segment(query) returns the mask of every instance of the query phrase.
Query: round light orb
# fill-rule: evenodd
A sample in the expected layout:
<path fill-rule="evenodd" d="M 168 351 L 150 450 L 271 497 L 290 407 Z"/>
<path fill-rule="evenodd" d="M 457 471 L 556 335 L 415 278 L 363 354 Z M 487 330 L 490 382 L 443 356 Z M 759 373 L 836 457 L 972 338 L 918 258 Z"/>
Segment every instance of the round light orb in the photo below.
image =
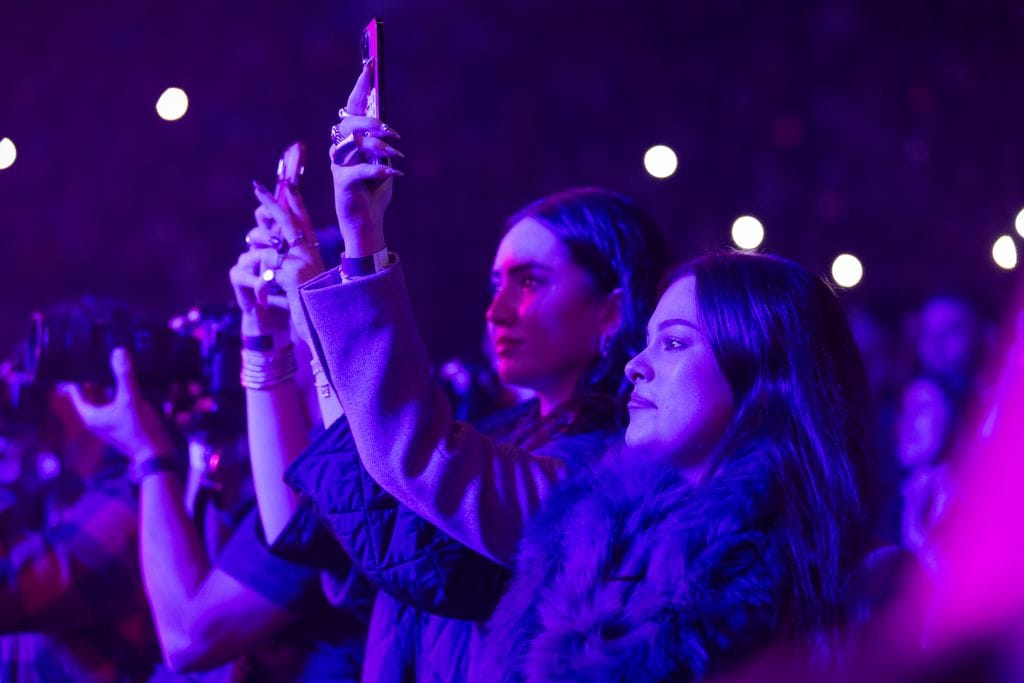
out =
<path fill-rule="evenodd" d="M 1017 215 L 1015 219 L 1015 228 L 1017 233 L 1022 237 L 1024 237 L 1024 209 L 1022 209 Z"/>
<path fill-rule="evenodd" d="M 12 139 L 5 137 L 0 140 L 0 170 L 6 169 L 13 165 L 17 157 L 17 151 Z"/>
<path fill-rule="evenodd" d="M 678 159 L 676 154 L 670 147 L 663 145 L 655 145 L 647 150 L 643 159 L 644 167 L 651 176 L 661 179 L 667 178 L 674 174 L 678 166 Z"/>
<path fill-rule="evenodd" d="M 1016 267 L 1018 260 L 1017 249 L 1012 237 L 1008 235 L 1002 235 L 994 243 L 992 249 L 992 257 L 998 267 L 1007 270 L 1011 270 Z"/>
<path fill-rule="evenodd" d="M 175 87 L 170 87 L 163 92 L 156 103 L 156 110 L 161 119 L 168 121 L 175 121 L 180 119 L 184 116 L 188 109 L 189 103 L 187 95 L 182 89 Z"/>
<path fill-rule="evenodd" d="M 741 249 L 746 250 L 751 250 L 755 249 L 761 245 L 765 236 L 765 231 L 761 222 L 753 216 L 745 215 L 736 219 L 732 225 L 731 232 L 732 239 L 735 245 Z"/>
<path fill-rule="evenodd" d="M 840 254 L 833 262 L 831 269 L 833 280 L 842 287 L 847 288 L 851 288 L 859 284 L 863 276 L 863 266 L 860 260 L 856 257 L 850 254 Z"/>

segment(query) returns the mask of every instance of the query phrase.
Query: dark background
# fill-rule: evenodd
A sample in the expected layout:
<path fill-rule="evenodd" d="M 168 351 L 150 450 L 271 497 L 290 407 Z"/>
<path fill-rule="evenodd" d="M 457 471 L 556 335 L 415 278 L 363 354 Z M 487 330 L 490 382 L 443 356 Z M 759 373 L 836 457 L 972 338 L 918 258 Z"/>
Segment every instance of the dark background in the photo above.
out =
<path fill-rule="evenodd" d="M 990 315 L 997 314 L 1015 278 L 993 266 L 990 248 L 1024 204 L 1024 4 L 977 1 L 663 2 L 397 2 L 197 2 L 5 3 L 0 8 L 0 137 L 12 137 L 20 156 L 0 177 L 0 286 L 6 294 L 0 314 L 0 349 L 21 337 L 30 310 L 82 292 L 119 295 L 164 317 L 198 303 L 230 300 L 226 274 L 253 219 L 252 177 L 271 184 L 277 155 L 293 139 L 307 140 L 313 151 L 305 180 L 308 205 L 318 226 L 334 222 L 326 152 L 328 130 L 358 70 L 358 35 L 368 18 L 379 15 L 387 25 L 388 122 L 401 132 L 407 160 L 388 217 L 388 243 L 402 254 L 427 343 L 437 356 L 476 352 L 487 298 L 487 272 L 505 217 L 530 199 L 571 185 L 599 184 L 634 196 L 663 226 L 681 257 L 728 245 L 730 224 L 740 214 L 756 214 L 767 227 L 765 246 L 825 274 L 836 253 L 851 250 L 866 263 L 864 283 L 845 297 L 893 318 L 934 290 L 964 290 Z M 642 170 L 642 152 L 657 142 L 671 145 L 680 155 L 680 170 L 668 180 L 654 180 Z M 183 120 L 164 123 L 153 110 L 159 93 L 172 84 L 186 89 L 191 107 Z"/>

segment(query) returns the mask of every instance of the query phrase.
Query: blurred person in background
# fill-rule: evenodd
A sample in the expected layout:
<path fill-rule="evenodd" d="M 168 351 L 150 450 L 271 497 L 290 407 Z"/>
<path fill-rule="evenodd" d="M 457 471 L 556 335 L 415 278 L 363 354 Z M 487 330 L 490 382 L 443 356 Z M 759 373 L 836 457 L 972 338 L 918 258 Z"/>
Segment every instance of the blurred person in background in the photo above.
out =
<path fill-rule="evenodd" d="M 953 390 L 961 394 L 966 394 L 972 389 L 983 349 L 984 331 L 982 323 L 975 309 L 965 297 L 952 294 L 941 294 L 929 298 L 919 310 L 916 321 L 916 356 L 920 371 L 938 379 Z"/>
<path fill-rule="evenodd" d="M 23 481 L 48 479 L 56 484 L 41 500 L 14 499 L 10 504 L 13 511 L 34 507 L 39 513 L 21 515 L 22 522 L 7 530 L 8 542 L 0 554 L 0 654 L 0 679 L 7 681 L 145 681 L 159 658 L 142 584 L 138 559 L 138 506 L 127 462 L 90 433 L 78 416 L 69 398 L 49 383 L 22 387 L 24 401 L 35 395 L 34 415 L 9 444 L 20 449 L 18 472 Z M 48 311 L 88 321 L 107 319 L 122 307 L 111 302 L 84 297 L 78 301 L 54 307 Z M 87 386 L 81 391 L 100 400 L 105 390 L 101 386 Z"/>
<path fill-rule="evenodd" d="M 952 473 L 947 457 L 953 444 L 963 402 L 961 396 L 939 379 L 923 374 L 911 381 L 903 391 L 897 425 L 896 452 L 905 472 L 901 488 L 903 505 L 901 527 L 903 545 L 913 553 L 927 570 L 933 572 L 937 570 L 938 559 L 930 542 L 931 533 L 946 511 L 952 492 Z"/>

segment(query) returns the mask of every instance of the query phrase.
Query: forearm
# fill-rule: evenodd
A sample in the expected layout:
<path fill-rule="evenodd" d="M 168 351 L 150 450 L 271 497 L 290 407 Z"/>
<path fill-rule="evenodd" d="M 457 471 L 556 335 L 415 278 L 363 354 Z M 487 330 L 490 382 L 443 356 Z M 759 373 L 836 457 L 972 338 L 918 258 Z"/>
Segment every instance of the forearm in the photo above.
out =
<path fill-rule="evenodd" d="M 143 578 L 160 642 L 164 652 L 174 652 L 190 639 L 190 631 L 193 618 L 190 602 L 197 593 L 210 570 L 210 564 L 197 531 L 184 508 L 182 483 L 175 473 L 161 472 L 144 478 L 140 486 L 140 554 Z"/>
<path fill-rule="evenodd" d="M 266 389 L 257 390 L 246 389 L 249 446 L 256 497 L 267 541 L 273 543 L 298 509 L 299 498 L 284 482 L 284 473 L 293 460 L 302 452 L 309 442 L 309 430 L 298 387 L 294 382 L 288 381 Z"/>

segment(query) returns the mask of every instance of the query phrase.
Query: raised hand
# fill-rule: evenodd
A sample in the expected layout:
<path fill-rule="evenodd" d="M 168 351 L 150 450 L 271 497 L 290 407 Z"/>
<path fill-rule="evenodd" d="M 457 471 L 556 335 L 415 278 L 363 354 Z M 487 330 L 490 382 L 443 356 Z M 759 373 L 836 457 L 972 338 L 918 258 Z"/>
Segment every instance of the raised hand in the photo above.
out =
<path fill-rule="evenodd" d="M 383 216 L 391 198 L 392 190 L 391 178 L 405 174 L 387 165 L 372 162 L 403 157 L 402 153 L 390 143 L 401 137 L 393 129 L 378 119 L 365 116 L 368 95 L 372 85 L 372 62 L 367 62 L 349 97 L 346 107 L 339 112 L 340 120 L 332 129 L 332 144 L 330 148 L 331 168 L 334 181 L 335 205 L 339 226 L 347 255 L 351 257 L 367 256 L 384 248 Z"/>
<path fill-rule="evenodd" d="M 156 410 L 143 396 L 134 373 L 130 355 L 125 348 L 115 348 L 110 357 L 110 365 L 115 381 L 114 395 L 110 403 L 98 404 L 87 399 L 80 386 L 73 384 L 62 385 L 61 390 L 70 400 L 86 428 L 101 440 L 121 453 L 137 462 L 156 456 L 173 454 L 172 439 L 164 427 Z"/>

